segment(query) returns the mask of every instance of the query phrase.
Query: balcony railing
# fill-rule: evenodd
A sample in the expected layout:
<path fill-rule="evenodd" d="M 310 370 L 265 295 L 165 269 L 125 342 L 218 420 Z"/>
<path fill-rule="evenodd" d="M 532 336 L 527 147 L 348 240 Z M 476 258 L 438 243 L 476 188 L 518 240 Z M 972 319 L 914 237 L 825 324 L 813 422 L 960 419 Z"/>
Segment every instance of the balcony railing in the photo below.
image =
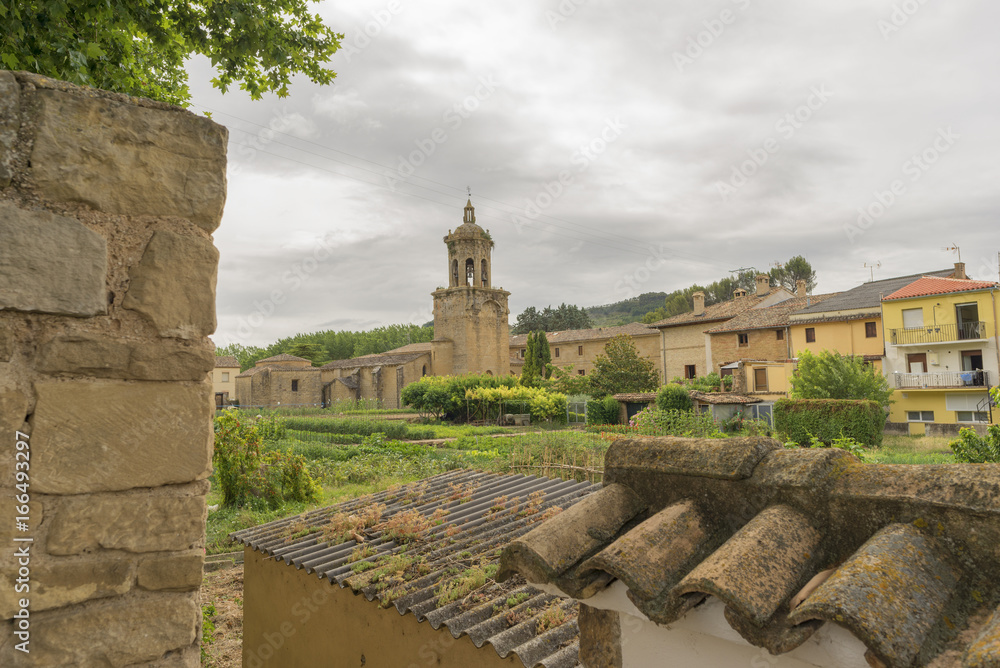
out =
<path fill-rule="evenodd" d="M 988 371 L 980 370 L 973 371 L 936 373 L 895 373 L 895 388 L 941 388 L 972 387 L 990 387 Z"/>
<path fill-rule="evenodd" d="M 987 329 L 987 323 L 979 321 L 956 324 L 928 325 L 914 328 L 899 328 L 890 330 L 890 340 L 893 345 L 900 345 L 930 343 L 949 342 L 973 339 L 984 339 L 990 335 Z"/>

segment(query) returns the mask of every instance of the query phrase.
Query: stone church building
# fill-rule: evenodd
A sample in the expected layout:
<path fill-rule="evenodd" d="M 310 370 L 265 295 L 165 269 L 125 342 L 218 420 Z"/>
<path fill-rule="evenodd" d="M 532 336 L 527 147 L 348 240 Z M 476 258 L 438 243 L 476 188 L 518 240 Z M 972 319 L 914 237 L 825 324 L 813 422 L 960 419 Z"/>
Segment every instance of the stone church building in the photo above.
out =
<path fill-rule="evenodd" d="M 510 374 L 510 349 L 508 292 L 492 286 L 492 254 L 494 243 L 489 232 L 476 224 L 474 208 L 470 200 L 465 207 L 462 224 L 446 235 L 448 287 L 433 291 L 434 338 L 431 342 L 412 344 L 386 352 L 331 362 L 321 367 L 313 367 L 308 360 L 284 354 L 258 361 L 254 367 L 236 376 L 236 396 L 240 405 L 246 407 L 327 406 L 339 400 L 380 399 L 385 408 L 399 408 L 402 387 L 426 375 L 457 375 L 469 373 L 504 375 Z"/>

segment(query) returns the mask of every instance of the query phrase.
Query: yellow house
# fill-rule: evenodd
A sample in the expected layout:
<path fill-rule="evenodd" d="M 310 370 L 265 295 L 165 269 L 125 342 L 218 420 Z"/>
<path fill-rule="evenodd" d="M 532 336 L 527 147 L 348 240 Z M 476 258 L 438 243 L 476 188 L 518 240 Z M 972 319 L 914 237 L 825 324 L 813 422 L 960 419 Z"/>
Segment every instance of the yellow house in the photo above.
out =
<path fill-rule="evenodd" d="M 213 388 L 213 402 L 216 407 L 222 407 L 230 405 L 236 398 L 236 376 L 240 374 L 240 365 L 235 356 L 215 356 L 215 367 L 211 373 L 211 377 Z"/>
<path fill-rule="evenodd" d="M 947 269 L 927 274 L 917 274 L 868 282 L 796 311 L 789 316 L 790 342 L 795 358 L 804 350 L 816 353 L 827 350 L 844 355 L 861 356 L 881 371 L 885 352 L 881 308 L 882 298 L 910 284 L 923 276 L 948 277 L 954 274 L 953 270 Z"/>
<path fill-rule="evenodd" d="M 997 319 L 1000 308 L 998 283 L 965 279 L 924 276 L 888 295 L 882 301 L 886 353 L 884 370 L 895 392 L 889 420 L 893 423 L 906 423 L 910 434 L 953 435 L 960 427 L 997 423 L 996 409 L 989 404 L 988 389 L 997 383 L 1000 364 Z"/>

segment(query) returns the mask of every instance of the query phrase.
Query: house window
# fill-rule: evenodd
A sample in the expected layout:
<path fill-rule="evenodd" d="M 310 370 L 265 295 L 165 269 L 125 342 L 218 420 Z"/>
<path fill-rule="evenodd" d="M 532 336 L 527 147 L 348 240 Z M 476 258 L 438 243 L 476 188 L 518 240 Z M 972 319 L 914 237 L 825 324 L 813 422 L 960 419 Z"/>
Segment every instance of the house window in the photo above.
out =
<path fill-rule="evenodd" d="M 974 302 L 972 303 L 956 304 L 956 319 L 959 339 L 974 339 L 983 338 L 983 332 L 979 321 L 978 304 Z"/>
<path fill-rule="evenodd" d="M 291 391 L 296 392 L 298 391 L 298 385 L 299 381 L 297 379 L 293 379 L 291 382 Z"/>
<path fill-rule="evenodd" d="M 557 346 L 554 350 L 554 357 L 558 358 L 559 356 L 560 358 L 560 350 Z"/>
<path fill-rule="evenodd" d="M 983 357 L 982 350 L 967 350 L 965 351 L 961 351 L 962 363 L 961 365 L 962 371 L 966 371 L 983 370 Z"/>
<path fill-rule="evenodd" d="M 738 333 L 738 347 L 748 347 L 748 333 Z"/>
<path fill-rule="evenodd" d="M 584 346 L 580 345 L 578 347 L 578 355 L 581 356 L 583 355 L 583 347 Z"/>
<path fill-rule="evenodd" d="M 777 329 L 776 332 L 776 340 L 780 341 L 785 339 L 784 338 L 784 330 L 782 329 Z"/>
<path fill-rule="evenodd" d="M 585 375 L 585 371 L 584 369 L 580 369 L 579 371 L 578 369 L 578 375 Z"/>
<path fill-rule="evenodd" d="M 934 422 L 934 411 L 907 411 L 907 420 L 911 422 Z"/>
<path fill-rule="evenodd" d="M 520 358 L 525 359 L 526 349 L 520 349 L 519 353 L 520 357 Z"/>
<path fill-rule="evenodd" d="M 221 375 L 221 382 L 229 382 L 230 378 L 230 376 L 229 372 L 222 372 Z"/>
<path fill-rule="evenodd" d="M 877 338 L 877 326 L 876 322 L 865 322 L 865 334 L 866 338 Z"/>
<path fill-rule="evenodd" d="M 422 368 L 422 376 L 426 376 L 427 374 L 427 369 L 426 365 L 423 365 Z"/>
<path fill-rule="evenodd" d="M 696 365 L 685 365 L 684 372 L 684 377 L 687 379 L 692 379 L 696 378 Z"/>
<path fill-rule="evenodd" d="M 956 413 L 958 422 L 981 422 L 983 423 L 988 422 L 988 413 L 979 411 L 957 411 Z"/>
<path fill-rule="evenodd" d="M 923 328 L 923 313 L 922 308 L 916 308 L 914 309 L 903 309 L 902 312 L 903 325 L 904 329 L 908 329 Z"/>
<path fill-rule="evenodd" d="M 766 368 L 756 368 L 754 371 L 754 391 L 768 391 L 767 370 Z"/>
<path fill-rule="evenodd" d="M 805 330 L 806 342 L 809 343 L 815 342 L 816 339 L 815 334 L 815 328 L 806 328 Z"/>
<path fill-rule="evenodd" d="M 915 374 L 921 374 L 926 372 L 927 368 L 927 358 L 926 353 L 913 353 L 906 356 L 907 362 L 908 373 Z"/>

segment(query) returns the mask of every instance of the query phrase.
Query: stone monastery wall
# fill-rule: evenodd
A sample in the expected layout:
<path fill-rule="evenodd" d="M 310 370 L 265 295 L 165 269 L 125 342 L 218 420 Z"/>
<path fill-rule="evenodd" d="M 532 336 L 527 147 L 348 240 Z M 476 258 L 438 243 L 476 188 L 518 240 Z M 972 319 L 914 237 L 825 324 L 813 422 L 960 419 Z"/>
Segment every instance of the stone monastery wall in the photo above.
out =
<path fill-rule="evenodd" d="M 215 329 L 215 285 L 218 255 L 210 236 L 220 223 L 224 203 L 227 130 L 211 121 L 172 106 L 74 86 L 29 74 L 0 72 L 0 666 L 110 665 L 199 666 L 200 607 L 199 600 L 212 441 L 209 371 L 214 367 L 214 350 L 207 336 Z"/>

